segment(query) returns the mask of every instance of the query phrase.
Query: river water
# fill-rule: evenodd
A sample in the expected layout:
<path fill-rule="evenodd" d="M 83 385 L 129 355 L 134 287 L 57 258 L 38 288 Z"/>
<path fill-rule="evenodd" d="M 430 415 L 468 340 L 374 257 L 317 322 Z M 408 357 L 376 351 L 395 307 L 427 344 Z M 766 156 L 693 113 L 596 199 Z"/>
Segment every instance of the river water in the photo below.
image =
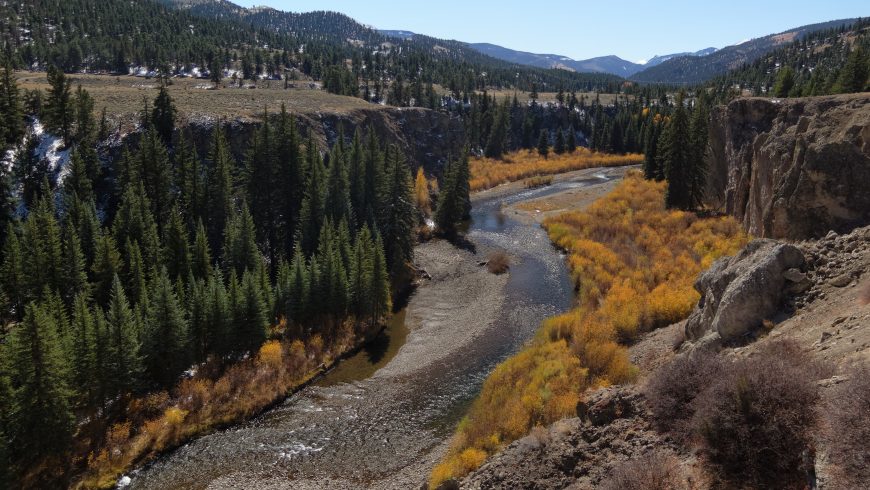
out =
<path fill-rule="evenodd" d="M 444 448 L 446 442 L 490 370 L 530 339 L 543 319 L 570 309 L 574 292 L 562 255 L 552 247 L 545 232 L 536 224 L 525 223 L 502 213 L 503 206 L 581 186 L 602 182 L 602 176 L 585 180 L 562 182 L 534 190 L 517 190 L 514 194 L 476 198 L 466 238 L 476 246 L 476 256 L 465 255 L 468 262 L 482 260 L 488 250 L 502 249 L 514 258 L 510 273 L 498 295 L 503 301 L 495 308 L 490 307 L 491 317 L 469 342 L 444 343 L 444 332 L 454 332 L 461 338 L 463 318 L 474 318 L 475 298 L 468 305 L 441 297 L 427 298 L 427 285 L 422 286 L 409 301 L 407 316 L 426 316 L 410 329 L 403 324 L 407 312 L 403 311 L 376 344 L 340 366 L 317 383 L 298 392 L 283 403 L 248 422 L 197 439 L 132 474 L 129 488 L 418 488 Z"/>

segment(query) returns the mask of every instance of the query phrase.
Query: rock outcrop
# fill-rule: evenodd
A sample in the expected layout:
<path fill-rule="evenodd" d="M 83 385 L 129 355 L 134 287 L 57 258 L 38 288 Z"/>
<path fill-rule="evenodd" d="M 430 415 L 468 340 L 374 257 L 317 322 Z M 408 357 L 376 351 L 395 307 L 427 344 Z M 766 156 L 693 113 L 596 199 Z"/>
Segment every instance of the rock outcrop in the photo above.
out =
<path fill-rule="evenodd" d="M 870 223 L 870 93 L 787 99 L 743 98 L 713 110 L 710 127 L 707 198 L 710 205 L 739 219 L 749 233 L 759 237 L 796 239 L 821 238 L 831 230 L 841 233 Z"/>
<path fill-rule="evenodd" d="M 808 281 L 803 271 L 805 260 L 803 254 L 797 247 L 767 239 L 759 239 L 751 242 L 737 255 L 719 259 L 696 279 L 695 287 L 701 295 L 701 300 L 686 322 L 685 330 L 687 340 L 696 341 L 713 331 L 722 339 L 728 341 L 734 340 L 750 332 L 778 313 L 789 289 L 800 287 Z"/>
<path fill-rule="evenodd" d="M 632 386 L 605 388 L 589 394 L 587 400 L 578 405 L 578 417 L 562 420 L 545 429 L 536 430 L 530 435 L 511 444 L 497 456 L 487 461 L 482 467 L 460 482 L 459 489 L 582 489 L 598 487 L 619 464 L 664 448 L 672 448 L 652 427 L 643 395 Z"/>

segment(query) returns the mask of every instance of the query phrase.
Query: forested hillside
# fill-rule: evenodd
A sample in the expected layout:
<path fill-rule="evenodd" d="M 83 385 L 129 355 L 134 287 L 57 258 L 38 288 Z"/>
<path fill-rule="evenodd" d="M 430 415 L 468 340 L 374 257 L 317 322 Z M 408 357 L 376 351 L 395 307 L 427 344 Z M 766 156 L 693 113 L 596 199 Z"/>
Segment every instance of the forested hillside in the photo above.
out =
<path fill-rule="evenodd" d="M 732 91 L 748 91 L 752 94 L 782 97 L 791 96 L 795 97 L 866 91 L 870 64 L 870 20 L 860 19 L 847 29 L 837 28 L 812 33 L 801 39 L 768 53 L 754 62 L 715 79 L 711 83 L 717 91 L 725 93 Z"/>
<path fill-rule="evenodd" d="M 221 124 L 214 124 L 208 155 L 197 155 L 184 128 L 175 129 L 176 108 L 164 88 L 142 108 L 138 145 L 126 145 L 119 161 L 105 160 L 106 120 L 97 121 L 91 96 L 57 69 L 49 68 L 50 88 L 38 108 L 23 102 L 8 64 L 0 83 L 6 148 L 28 135 L 1 174 L 3 245 L 0 261 L 0 360 L 0 477 L 31 485 L 53 485 L 86 468 L 96 478 L 113 478 L 117 469 L 216 424 L 240 418 L 277 398 L 311 370 L 357 344 L 391 314 L 391 296 L 405 276 L 420 215 L 414 203 L 409 165 L 395 147 L 378 140 L 373 131 L 339 136 L 333 148 L 322 149 L 301 138 L 289 113 L 265 114 L 242 162 L 231 157 Z M 227 390 L 247 390 L 249 374 L 262 373 L 263 365 L 248 363 L 269 339 L 281 340 L 272 356 L 303 356 L 289 372 L 286 364 L 262 361 L 277 374 L 258 384 L 251 401 L 226 400 L 199 414 L 167 439 L 143 437 L 142 424 L 160 415 L 171 399 L 142 412 L 148 394 L 169 391 L 184 377 L 211 384 L 232 371 Z M 25 123 L 38 123 L 70 157 L 60 173 L 35 155 L 41 136 Z M 124 437 L 141 437 L 119 459 L 86 459 L 86 455 L 98 453 L 118 425 L 128 424 Z M 467 207 L 468 189 L 450 192 L 460 211 Z"/>
<path fill-rule="evenodd" d="M 327 89 L 338 94 L 361 96 L 376 102 L 387 100 L 394 105 L 408 105 L 412 97 L 423 106 L 424 94 L 434 83 L 450 88 L 456 97 L 487 86 L 553 89 L 558 85 L 576 89 L 616 89 L 620 79 L 610 75 L 582 75 L 561 71 L 524 67 L 487 57 L 459 42 L 439 40 L 422 36 L 403 41 L 389 38 L 338 13 L 318 12 L 303 14 L 288 13 L 266 8 L 245 10 L 227 2 L 161 2 L 150 0 L 136 2 L 80 0 L 42 0 L 0 5 L 0 14 L 10 21 L 3 23 L 3 37 L 11 49 L 14 66 L 43 69 L 52 63 L 71 73 L 82 70 L 124 73 L 140 67 L 166 75 L 199 73 L 217 79 L 234 75 L 242 79 L 277 78 L 306 78 L 322 81 Z"/>
<path fill-rule="evenodd" d="M 739 68 L 743 65 L 752 62 L 779 47 L 797 40 L 802 40 L 812 33 L 850 26 L 857 19 L 844 19 L 800 27 L 777 34 L 773 34 L 726 47 L 706 56 L 684 56 L 669 60 L 635 74 L 630 78 L 639 82 L 681 84 L 685 85 L 702 83 L 714 77 Z"/>

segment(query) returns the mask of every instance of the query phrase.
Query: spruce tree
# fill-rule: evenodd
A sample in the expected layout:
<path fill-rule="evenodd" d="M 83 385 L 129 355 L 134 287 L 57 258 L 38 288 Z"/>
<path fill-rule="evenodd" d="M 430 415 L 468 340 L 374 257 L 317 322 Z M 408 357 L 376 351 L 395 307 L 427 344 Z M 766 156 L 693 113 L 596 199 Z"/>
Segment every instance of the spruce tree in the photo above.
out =
<path fill-rule="evenodd" d="M 142 182 L 152 215 L 160 231 L 167 222 L 172 204 L 172 183 L 173 171 L 167 150 L 156 131 L 148 131 L 143 135 L 137 155 L 138 159 L 138 166 L 141 171 Z"/>
<path fill-rule="evenodd" d="M 165 269 L 161 269 L 151 287 L 145 321 L 145 329 L 143 337 L 143 350 L 147 376 L 158 386 L 171 386 L 175 379 L 189 365 L 188 346 L 188 326 L 174 288 Z"/>
<path fill-rule="evenodd" d="M 90 285 L 88 281 L 86 260 L 82 251 L 79 236 L 76 230 L 70 222 L 67 222 L 64 228 L 63 239 L 62 268 L 61 289 L 59 291 L 67 306 L 72 306 L 74 298 L 80 294 L 89 295 Z"/>
<path fill-rule="evenodd" d="M 255 353 L 266 339 L 266 330 L 269 320 L 268 310 L 262 294 L 261 288 L 252 271 L 247 271 L 242 278 L 239 301 L 235 306 L 235 311 L 233 315 L 235 326 L 233 334 L 236 346 L 243 352 Z"/>
<path fill-rule="evenodd" d="M 31 461 L 48 456 L 60 454 L 69 446 L 74 428 L 74 418 L 71 408 L 71 391 L 67 383 L 69 365 L 64 357 L 61 343 L 52 315 L 33 303 L 26 306 L 23 322 L 10 332 L 8 351 L 13 390 L 12 428 L 14 429 L 13 442 L 16 452 L 23 461 Z"/>
<path fill-rule="evenodd" d="M 386 257 L 388 268 L 394 274 L 413 258 L 413 233 L 415 225 L 415 211 L 410 171 L 403 157 L 396 146 L 392 146 L 391 157 L 388 161 L 387 187 L 384 215 L 380 221 L 383 236 L 386 246 Z"/>
<path fill-rule="evenodd" d="M 95 144 L 94 140 L 96 133 L 96 123 L 93 113 L 95 104 L 91 95 L 78 84 L 73 102 L 75 123 L 74 139 L 76 143 L 89 147 Z"/>
<path fill-rule="evenodd" d="M 112 281 L 109 306 L 105 316 L 106 341 L 106 355 L 110 384 L 109 393 L 112 397 L 128 393 L 137 387 L 143 368 L 142 354 L 139 340 L 140 326 L 135 314 L 131 309 L 119 278 L 116 274 Z"/>
<path fill-rule="evenodd" d="M 120 273 L 121 267 L 121 258 L 114 239 L 111 234 L 105 232 L 98 235 L 95 247 L 95 257 L 92 268 L 92 273 L 94 288 L 94 298 L 97 304 L 104 306 L 108 305 L 111 299 L 111 294 L 114 278 Z"/>
<path fill-rule="evenodd" d="M 206 279 L 212 275 L 212 263 L 211 254 L 205 229 L 201 219 L 197 223 L 193 249 L 192 254 L 191 270 L 195 278 L 200 279 Z"/>
<path fill-rule="evenodd" d="M 836 86 L 837 92 L 842 93 L 852 93 L 864 91 L 868 83 L 868 75 L 870 75 L 870 59 L 866 56 L 863 48 L 858 44 L 851 52 L 841 70 Z"/>
<path fill-rule="evenodd" d="M 560 128 L 556 130 L 556 134 L 554 146 L 553 150 L 555 154 L 560 155 L 566 152 L 565 144 L 564 132 Z"/>
<path fill-rule="evenodd" d="M 384 254 L 384 246 L 380 236 L 375 239 L 372 257 L 372 282 L 370 287 L 371 299 L 370 311 L 372 316 L 372 320 L 378 321 L 390 313 L 391 305 L 391 295 L 389 277 L 387 270 L 387 265 Z"/>
<path fill-rule="evenodd" d="M 507 150 L 508 138 L 510 132 L 509 109 L 507 98 L 504 103 L 498 107 L 498 111 L 495 117 L 493 126 L 490 132 L 485 151 L 485 155 L 490 158 L 501 158 Z"/>
<path fill-rule="evenodd" d="M 368 227 L 364 226 L 357 237 L 351 260 L 349 280 L 350 304 L 350 312 L 359 320 L 366 319 L 371 314 L 373 274 L 374 244 Z"/>
<path fill-rule="evenodd" d="M 691 205 L 690 190 L 690 168 L 692 164 L 690 160 L 692 155 L 690 137 L 690 123 L 684 104 L 684 95 L 681 91 L 676 98 L 676 106 L 669 123 L 664 130 L 659 144 L 658 153 L 659 164 L 668 183 L 666 195 L 666 205 L 670 208 L 689 209 Z"/>
<path fill-rule="evenodd" d="M 167 269 L 169 276 L 173 281 L 179 278 L 186 280 L 191 270 L 191 259 L 189 239 L 186 227 L 182 219 L 181 214 L 176 206 L 170 213 L 170 221 L 165 231 L 164 244 L 164 263 Z"/>
<path fill-rule="evenodd" d="M 223 355 L 231 351 L 233 347 L 230 335 L 230 329 L 232 318 L 232 310 L 230 306 L 227 290 L 224 284 L 224 280 L 219 269 L 215 269 L 209 278 L 206 291 L 207 301 L 206 322 L 208 329 L 205 333 L 206 352 L 212 352 Z"/>
<path fill-rule="evenodd" d="M 98 339 L 95 319 L 88 304 L 87 294 L 81 293 L 75 297 L 72 310 L 72 358 L 73 384 L 78 390 L 81 401 L 88 406 L 96 406 L 100 400 L 97 379 L 102 373 L 97 372 Z"/>
<path fill-rule="evenodd" d="M 234 165 L 228 147 L 223 130 L 219 125 L 213 132 L 211 148 L 209 155 L 209 165 L 207 182 L 208 190 L 208 208 L 209 212 L 207 225 L 211 250 L 220 250 L 222 239 L 226 225 L 232 215 L 233 203 L 232 169 Z"/>
<path fill-rule="evenodd" d="M 338 223 L 344 219 L 351 219 L 351 205 L 348 175 L 348 162 L 344 151 L 343 144 L 340 140 L 334 146 L 330 155 L 328 173 L 326 180 L 325 214 L 331 219 L 333 223 Z"/>
<path fill-rule="evenodd" d="M 18 144 L 22 139 L 24 135 L 24 122 L 23 111 L 18 86 L 13 74 L 11 61 L 7 58 L 5 61 L 2 73 L 0 73 L 0 114 L 4 120 L 0 124 L 3 129 L 1 136 L 4 146 L 10 146 Z"/>
<path fill-rule="evenodd" d="M 160 86 L 158 94 L 154 102 L 154 106 L 151 115 L 152 124 L 154 129 L 164 145 L 168 147 L 172 145 L 172 138 L 175 127 L 175 123 L 176 109 L 170 96 L 167 89 L 165 81 Z"/>
<path fill-rule="evenodd" d="M 309 172 L 305 188 L 305 193 L 300 214 L 297 240 L 300 242 L 306 255 L 312 254 L 317 248 L 320 229 L 325 217 L 325 196 L 326 192 L 325 171 L 322 160 L 314 147 L 313 141 L 309 141 Z"/>
<path fill-rule="evenodd" d="M 289 301 L 287 309 L 289 321 L 293 322 L 298 325 L 306 323 L 310 283 L 305 258 L 302 253 L 301 247 L 297 247 L 290 265 L 290 277 L 288 293 Z"/>
<path fill-rule="evenodd" d="M 549 153 L 549 149 L 548 134 L 546 129 L 543 129 L 539 136 L 537 147 L 538 154 L 544 158 L 548 158 Z"/>
<path fill-rule="evenodd" d="M 566 147 L 566 151 L 571 154 L 572 154 L 576 151 L 577 145 L 575 131 L 572 125 L 568 130 L 567 136 Z"/>
<path fill-rule="evenodd" d="M 47 78 L 50 86 L 44 109 L 44 122 L 47 129 L 51 132 L 63 138 L 66 143 L 70 143 L 73 129 L 74 115 L 71 92 L 71 82 L 61 70 L 54 65 L 50 65 L 47 70 Z"/>
<path fill-rule="evenodd" d="M 34 210 L 30 214 L 24 223 L 21 243 L 24 275 L 25 281 L 25 293 L 29 299 L 35 299 L 47 288 L 52 291 L 61 291 L 63 279 L 63 259 L 60 228 L 55 215 L 54 201 L 50 191 L 46 191 L 46 195 L 39 199 Z"/>
<path fill-rule="evenodd" d="M 777 76 L 776 82 L 773 88 L 774 97 L 788 97 L 795 83 L 795 77 L 794 70 L 789 66 L 787 65 L 781 68 Z"/>
<path fill-rule="evenodd" d="M 3 249 L 3 262 L 0 268 L 0 285 L 2 285 L 2 295 L 7 301 L 6 308 L 14 319 L 19 320 L 23 319 L 24 309 L 28 296 L 26 292 L 26 283 L 23 253 L 16 229 L 10 222 L 7 226 L 6 239 Z"/>
<path fill-rule="evenodd" d="M 279 234 L 283 241 L 283 255 L 288 256 L 292 253 L 294 242 L 296 238 L 297 222 L 303 198 L 303 186 L 305 182 L 304 157 L 301 152 L 295 119 L 287 113 L 283 103 L 276 125 L 275 144 L 275 156 L 277 163 L 278 175 L 280 214 L 280 227 Z"/>

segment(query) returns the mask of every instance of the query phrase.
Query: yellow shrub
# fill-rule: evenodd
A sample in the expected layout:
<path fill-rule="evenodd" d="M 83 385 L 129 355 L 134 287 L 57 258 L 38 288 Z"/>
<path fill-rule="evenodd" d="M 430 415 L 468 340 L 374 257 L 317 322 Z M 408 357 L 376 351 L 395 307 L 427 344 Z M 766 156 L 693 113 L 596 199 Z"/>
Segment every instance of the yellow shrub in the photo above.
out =
<path fill-rule="evenodd" d="M 179 408 L 175 407 L 169 407 L 164 414 L 164 418 L 167 424 L 172 425 L 179 425 L 183 422 L 185 417 L 187 416 L 188 412 Z"/>
<path fill-rule="evenodd" d="M 493 187 L 503 183 L 517 181 L 532 177 L 539 177 L 533 184 L 542 185 L 549 182 L 539 176 L 556 174 L 581 169 L 610 166 L 634 165 L 642 163 L 644 155 L 636 154 L 619 155 L 594 152 L 584 148 L 578 148 L 575 152 L 558 155 L 554 154 L 545 159 L 540 156 L 535 150 L 523 150 L 506 155 L 503 159 L 477 158 L 472 158 L 469 163 L 471 176 L 470 187 L 473 192 Z"/>
<path fill-rule="evenodd" d="M 258 355 L 258 360 L 261 364 L 273 368 L 277 368 L 282 362 L 282 346 L 280 342 L 276 340 L 266 341 L 260 348 Z"/>
<path fill-rule="evenodd" d="M 480 395 L 459 427 L 444 461 L 434 469 L 430 479 L 433 487 L 446 479 L 461 477 L 479 466 L 485 457 L 525 434 L 536 425 L 545 425 L 573 413 L 580 396 L 587 388 L 629 382 L 636 377 L 636 368 L 631 365 L 625 343 L 635 340 L 638 334 L 685 318 L 700 298 L 692 286 L 697 274 L 718 257 L 734 254 L 748 239 L 735 221 L 729 218 L 702 219 L 690 213 L 667 210 L 664 205 L 665 183 L 645 181 L 638 172 L 631 172 L 615 190 L 583 211 L 566 213 L 546 220 L 544 225 L 554 243 L 568 251 L 568 265 L 578 291 L 578 307 L 571 311 L 545 320 L 531 345 L 498 366 L 484 382 Z M 489 161 L 483 168 L 489 173 L 495 164 Z"/>

